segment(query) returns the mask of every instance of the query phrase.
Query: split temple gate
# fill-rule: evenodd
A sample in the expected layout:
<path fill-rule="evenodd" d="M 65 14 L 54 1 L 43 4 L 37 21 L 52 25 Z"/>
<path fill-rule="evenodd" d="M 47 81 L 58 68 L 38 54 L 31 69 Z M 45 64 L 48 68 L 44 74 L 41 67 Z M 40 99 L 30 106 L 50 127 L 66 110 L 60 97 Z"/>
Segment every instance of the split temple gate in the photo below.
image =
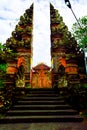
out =
<path fill-rule="evenodd" d="M 52 63 L 51 70 L 51 75 L 52 87 L 57 87 L 61 88 L 62 87 L 66 87 L 70 85 L 78 85 L 84 82 L 86 77 L 85 73 L 84 54 L 81 50 L 80 52 L 79 49 L 77 45 L 77 43 L 74 37 L 73 38 L 70 32 L 69 32 L 67 27 L 63 21 L 63 19 L 58 12 L 58 10 L 54 9 L 53 5 L 51 3 L 50 6 L 50 26 L 51 34 L 50 38 L 51 42 L 51 59 Z M 32 33 L 33 29 L 33 11 L 34 5 L 32 4 L 29 9 L 28 8 L 22 16 L 20 16 L 20 19 L 13 32 L 11 37 L 7 39 L 6 44 L 6 46 L 10 48 L 14 53 L 15 51 L 17 55 L 16 58 L 14 56 L 10 59 L 7 60 L 8 65 L 7 72 L 7 77 L 8 77 L 9 77 L 10 81 L 9 82 L 7 78 L 7 84 L 16 82 L 15 83 L 16 87 L 26 87 L 26 86 L 34 88 L 35 88 L 38 85 L 34 84 L 33 76 L 30 76 L 33 75 L 33 74 L 31 70 L 31 61 L 33 54 L 33 46 L 32 41 L 33 37 Z M 45 71 L 43 69 L 39 71 L 40 77 L 37 79 L 41 78 L 42 74 L 43 76 L 44 74 L 46 79 Z M 35 76 L 37 78 L 36 74 L 34 74 L 34 78 Z M 39 88 L 43 86 L 39 86 L 38 84 Z M 35 69 L 34 67 L 34 71 L 36 71 Z M 49 86 L 51 85 L 46 85 Z"/>

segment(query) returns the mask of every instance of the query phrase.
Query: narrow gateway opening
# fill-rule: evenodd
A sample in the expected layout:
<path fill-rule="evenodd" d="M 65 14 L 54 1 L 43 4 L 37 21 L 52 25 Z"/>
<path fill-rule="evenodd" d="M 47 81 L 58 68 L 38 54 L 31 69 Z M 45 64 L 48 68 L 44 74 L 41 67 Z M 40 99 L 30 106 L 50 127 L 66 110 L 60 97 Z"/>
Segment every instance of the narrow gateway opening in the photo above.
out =
<path fill-rule="evenodd" d="M 50 11 L 49 2 L 43 1 L 45 2 L 41 2 L 41 1 L 37 3 L 35 1 L 34 6 L 34 14 L 33 23 L 34 21 L 33 26 L 33 59 L 32 66 L 36 66 L 38 64 L 43 62 L 44 63 L 49 66 L 51 66 L 51 62 L 50 47 Z"/>

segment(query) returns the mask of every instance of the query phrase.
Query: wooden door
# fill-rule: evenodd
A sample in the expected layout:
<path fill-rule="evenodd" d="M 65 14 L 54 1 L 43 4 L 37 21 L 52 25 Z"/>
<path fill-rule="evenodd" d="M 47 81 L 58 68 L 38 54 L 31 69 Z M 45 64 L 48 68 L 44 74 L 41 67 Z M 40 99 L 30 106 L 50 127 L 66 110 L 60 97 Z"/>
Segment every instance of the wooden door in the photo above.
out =
<path fill-rule="evenodd" d="M 31 85 L 32 83 L 32 88 L 51 88 L 52 84 L 51 78 L 51 74 L 49 74 L 43 70 L 41 70 L 37 73 L 33 74 L 32 78 L 32 82 Z"/>

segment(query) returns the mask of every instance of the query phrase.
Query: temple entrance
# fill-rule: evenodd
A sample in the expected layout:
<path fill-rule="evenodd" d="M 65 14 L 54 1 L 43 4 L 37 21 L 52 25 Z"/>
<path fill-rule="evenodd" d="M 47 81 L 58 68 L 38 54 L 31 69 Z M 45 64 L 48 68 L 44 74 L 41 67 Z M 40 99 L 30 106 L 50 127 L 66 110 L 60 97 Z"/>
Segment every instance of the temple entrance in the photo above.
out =
<path fill-rule="evenodd" d="M 58 10 L 56 10 L 52 4 L 50 4 L 50 8 L 48 12 L 50 13 L 50 17 L 49 18 L 50 24 L 45 26 L 47 31 L 44 33 L 42 28 L 40 34 L 44 34 L 44 37 L 49 35 L 49 38 L 45 37 L 41 41 L 37 41 L 37 39 L 33 39 L 33 19 L 34 9 L 33 4 L 32 4 L 29 9 L 25 10 L 25 13 L 21 16 L 17 26 L 16 26 L 14 32 L 13 30 L 12 35 L 11 37 L 7 39 L 6 44 L 7 48 L 10 48 L 13 53 L 12 56 L 8 56 L 8 60 L 6 59 L 5 59 L 8 65 L 7 72 L 7 74 L 13 73 L 17 75 L 17 79 L 15 77 L 13 82 L 17 83 L 16 87 L 26 87 L 26 86 L 30 88 L 50 88 L 55 86 L 60 87 L 64 87 L 68 86 L 67 84 L 71 85 L 75 84 L 79 85 L 84 79 L 85 75 L 84 74 L 85 70 L 84 65 L 84 53 L 80 52 L 78 48 L 76 40 L 72 36 L 59 13 L 58 14 Z M 45 62 L 45 61 L 47 57 L 47 62 L 51 63 L 50 67 L 42 63 L 32 68 L 32 62 L 31 64 L 32 59 L 35 59 L 35 62 L 38 63 L 41 61 Z M 60 71 L 58 71 L 60 68 L 60 62 L 64 67 L 64 71 L 65 69 L 64 75 L 59 75 Z M 33 58 L 33 49 L 36 54 L 36 58 Z M 34 47 L 35 45 L 37 49 L 33 48 L 33 41 L 34 43 Z M 42 19 L 42 25 L 44 28 L 44 23 Z M 36 34 L 36 38 L 41 37 Z M 41 54 L 37 55 L 40 50 Z M 48 46 L 49 41 L 51 46 Z M 39 58 L 42 59 L 38 62 Z M 13 64 L 14 60 L 16 62 Z M 49 49 L 49 54 L 48 51 L 48 47 Z M 45 49 L 43 45 L 45 45 Z M 38 22 L 39 21 L 35 22 L 38 23 Z M 47 16 L 46 19 L 48 18 Z M 16 51 L 16 56 L 15 54 Z"/>
<path fill-rule="evenodd" d="M 46 65 L 42 63 L 40 64 L 39 64 L 32 69 L 32 73 L 31 82 L 31 87 L 34 88 L 51 88 L 52 87 L 51 76 L 51 68 Z"/>

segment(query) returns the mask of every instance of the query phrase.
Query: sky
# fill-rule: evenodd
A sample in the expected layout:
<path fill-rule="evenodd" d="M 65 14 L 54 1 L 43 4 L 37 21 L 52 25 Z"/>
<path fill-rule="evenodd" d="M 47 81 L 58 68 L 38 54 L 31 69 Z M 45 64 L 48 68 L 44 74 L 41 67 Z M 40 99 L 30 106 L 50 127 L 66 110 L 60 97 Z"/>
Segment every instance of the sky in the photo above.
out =
<path fill-rule="evenodd" d="M 48 65 L 51 66 L 51 62 L 50 47 L 51 43 L 50 42 L 50 8 L 49 4 L 50 2 L 53 4 L 54 8 L 58 10 L 60 15 L 63 17 L 63 20 L 68 27 L 69 31 L 70 31 L 73 24 L 74 22 L 75 24 L 76 20 L 71 11 L 65 4 L 65 1 L 63 0 L 2 0 L 2 1 L 0 0 L 0 41 L 1 43 L 5 43 L 7 39 L 11 36 L 11 32 L 14 31 L 15 27 L 18 23 L 20 16 L 23 15 L 26 9 L 30 8 L 30 6 L 33 2 L 34 4 L 34 8 L 33 33 L 33 59 L 32 66 L 34 66 L 42 62 L 43 62 Z M 87 16 L 87 0 L 70 0 L 70 2 L 72 6 L 72 8 L 77 18 L 81 18 L 83 16 Z"/>

